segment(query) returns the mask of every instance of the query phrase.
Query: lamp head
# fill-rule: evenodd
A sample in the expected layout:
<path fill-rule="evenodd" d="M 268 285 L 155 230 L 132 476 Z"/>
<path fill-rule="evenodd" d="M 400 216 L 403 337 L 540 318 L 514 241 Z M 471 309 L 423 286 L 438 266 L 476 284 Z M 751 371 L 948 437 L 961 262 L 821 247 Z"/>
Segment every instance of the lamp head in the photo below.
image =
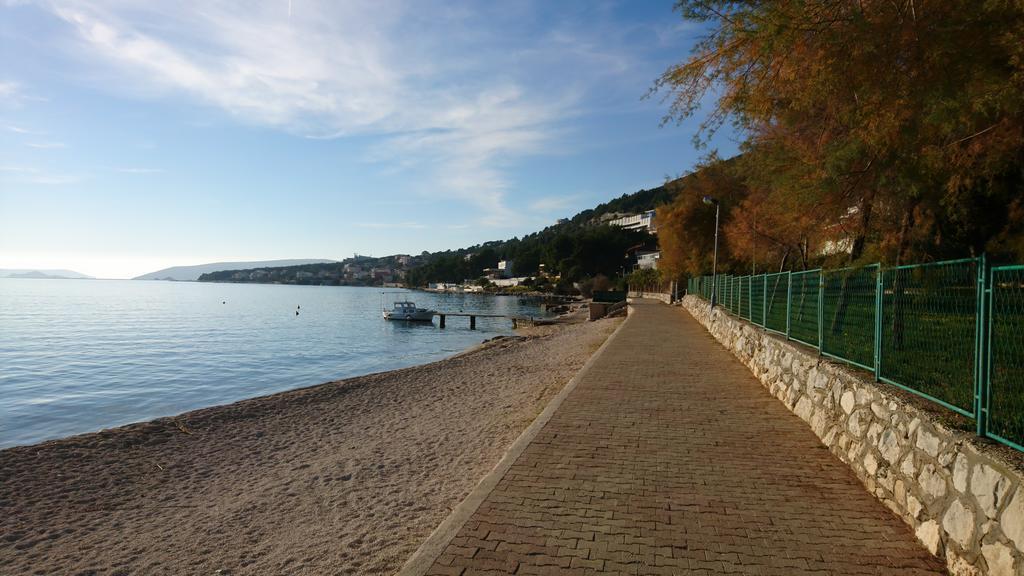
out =
<path fill-rule="evenodd" d="M 704 204 L 711 205 L 716 205 L 719 203 L 718 200 L 712 197 L 708 196 L 703 196 L 702 200 Z"/>

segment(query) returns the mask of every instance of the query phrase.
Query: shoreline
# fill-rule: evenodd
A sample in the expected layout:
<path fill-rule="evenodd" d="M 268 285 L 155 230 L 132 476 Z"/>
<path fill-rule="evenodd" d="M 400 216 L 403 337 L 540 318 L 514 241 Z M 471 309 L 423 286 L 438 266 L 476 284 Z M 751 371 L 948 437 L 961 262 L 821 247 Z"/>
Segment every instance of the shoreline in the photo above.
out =
<path fill-rule="evenodd" d="M 439 310 L 478 310 L 482 314 L 505 313 L 509 319 L 478 319 L 479 331 L 466 330 L 469 319 L 448 319 L 448 330 L 430 330 L 438 321 L 414 325 L 382 321 L 376 290 L 352 288 L 324 292 L 315 288 L 280 289 L 223 285 L 224 289 L 192 283 L 191 287 L 165 283 L 166 291 L 134 286 L 145 282 L 119 281 L 130 296 L 119 300 L 119 288 L 84 292 L 97 295 L 97 303 L 86 307 L 88 314 L 75 313 L 77 320 L 73 330 L 56 321 L 45 320 L 73 313 L 48 300 L 36 308 L 32 288 L 12 290 L 18 309 L 34 312 L 12 316 L 11 330 L 0 341 L 0 364 L 10 363 L 0 407 L 0 450 L 115 428 L 269 394 L 440 360 L 463 352 L 496 335 L 514 335 L 514 319 L 543 317 L 539 304 L 503 299 L 493 304 L 489 298 L 474 299 L 471 303 L 423 295 Z M 47 339 L 57 339 L 71 347 L 63 352 L 46 347 Z"/>
<path fill-rule="evenodd" d="M 198 407 L 175 414 L 117 424 L 95 430 L 76 433 L 61 437 L 44 439 L 28 444 L 20 444 L 9 446 L 0 446 L 0 456 L 4 451 L 40 447 L 47 444 L 71 441 L 79 437 L 107 434 L 120 431 L 129 431 L 134 428 L 155 424 L 173 423 L 190 415 L 212 410 L 224 409 L 242 403 L 279 396 L 332 384 L 351 383 L 362 379 L 395 373 L 415 368 L 421 368 L 480 351 L 504 339 L 516 339 L 522 337 L 518 334 L 511 335 L 499 335 L 475 344 L 470 344 L 465 348 L 433 361 L 409 366 L 355 375 L 313 384 L 306 384 L 293 388 L 242 398 L 224 403 Z M 518 328 L 513 332 L 519 332 Z"/>
<path fill-rule="evenodd" d="M 501 457 L 506 449 L 574 375 L 619 322 L 614 320 L 525 328 L 516 336 L 493 339 L 433 363 L 320 384 L 140 423 L 0 451 L 0 567 L 4 573 L 185 574 L 199 573 L 392 574 Z"/>

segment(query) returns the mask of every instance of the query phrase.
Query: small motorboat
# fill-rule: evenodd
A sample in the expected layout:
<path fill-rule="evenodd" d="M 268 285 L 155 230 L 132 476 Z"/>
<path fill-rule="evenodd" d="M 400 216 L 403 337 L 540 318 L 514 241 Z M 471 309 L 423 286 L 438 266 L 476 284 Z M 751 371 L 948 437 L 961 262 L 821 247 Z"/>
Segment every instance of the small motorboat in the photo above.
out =
<path fill-rule="evenodd" d="M 395 301 L 391 310 L 383 310 L 383 317 L 387 320 L 393 320 L 423 322 L 431 322 L 436 311 L 417 307 L 412 301 Z"/>

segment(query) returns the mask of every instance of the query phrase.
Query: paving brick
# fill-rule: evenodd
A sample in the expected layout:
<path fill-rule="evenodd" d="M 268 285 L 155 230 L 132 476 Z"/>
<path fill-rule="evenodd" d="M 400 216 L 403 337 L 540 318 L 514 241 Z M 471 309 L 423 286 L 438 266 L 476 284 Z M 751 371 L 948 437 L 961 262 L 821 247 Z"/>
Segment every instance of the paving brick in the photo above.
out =
<path fill-rule="evenodd" d="M 944 575 L 944 565 L 921 547 L 909 528 L 866 492 L 850 470 L 824 449 L 809 428 L 766 391 L 747 370 L 682 309 L 639 301 L 631 318 L 444 551 L 428 574 L 439 576 L 485 574 L 567 575 L 626 574 L 676 575 L 725 574 L 771 576 Z"/>

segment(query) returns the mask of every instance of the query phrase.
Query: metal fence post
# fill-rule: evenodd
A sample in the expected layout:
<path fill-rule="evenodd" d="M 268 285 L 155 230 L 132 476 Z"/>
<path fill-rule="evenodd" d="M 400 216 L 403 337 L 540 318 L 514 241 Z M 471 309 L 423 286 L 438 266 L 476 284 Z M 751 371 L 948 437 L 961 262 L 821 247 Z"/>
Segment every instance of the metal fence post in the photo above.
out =
<path fill-rule="evenodd" d="M 736 312 L 736 297 L 737 277 L 733 276 L 730 282 L 730 311 L 735 314 Z"/>
<path fill-rule="evenodd" d="M 762 301 L 763 299 L 762 308 L 762 327 L 766 327 L 767 307 L 767 273 L 762 276 L 763 287 L 762 292 Z"/>
<path fill-rule="evenodd" d="M 982 254 L 978 260 L 978 276 L 975 369 L 975 402 L 976 431 L 978 436 L 986 437 L 988 428 L 988 381 L 989 377 L 988 364 L 991 343 L 988 338 L 991 321 L 992 286 L 988 272 L 986 255 Z"/>
<path fill-rule="evenodd" d="M 737 298 L 737 315 L 742 319 L 743 309 L 743 289 L 744 283 L 743 276 L 738 277 Z"/>
<path fill-rule="evenodd" d="M 823 346 L 823 317 L 824 285 L 824 270 L 819 271 L 818 302 L 817 310 L 818 324 L 818 349 L 819 355 L 821 355 Z"/>
<path fill-rule="evenodd" d="M 749 276 L 747 280 L 747 289 L 748 311 L 748 316 L 752 323 L 756 323 L 753 316 L 752 305 L 753 299 L 752 292 L 752 288 L 753 280 L 754 276 Z"/>
<path fill-rule="evenodd" d="M 735 293 L 736 277 L 731 275 L 730 279 L 729 288 L 730 292 L 729 299 L 730 306 L 729 307 L 730 312 L 735 313 Z"/>
<path fill-rule="evenodd" d="M 883 277 L 884 273 L 880 262 L 876 274 L 875 316 L 874 337 L 874 374 L 876 382 L 880 381 L 881 363 L 881 349 L 882 319 L 884 283 Z"/>
<path fill-rule="evenodd" d="M 790 337 L 791 317 L 792 309 L 791 302 L 792 304 L 792 271 L 787 272 L 787 293 L 786 316 L 786 335 L 787 341 Z"/>

